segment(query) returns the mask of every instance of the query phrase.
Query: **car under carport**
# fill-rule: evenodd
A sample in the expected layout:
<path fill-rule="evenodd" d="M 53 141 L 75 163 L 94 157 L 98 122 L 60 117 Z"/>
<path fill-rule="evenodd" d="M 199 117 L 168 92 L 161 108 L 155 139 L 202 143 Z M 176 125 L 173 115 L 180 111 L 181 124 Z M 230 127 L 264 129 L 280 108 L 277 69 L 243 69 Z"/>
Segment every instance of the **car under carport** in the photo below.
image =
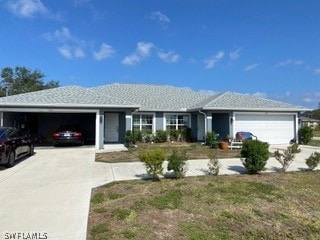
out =
<path fill-rule="evenodd" d="M 54 112 L 3 112 L 4 125 L 11 126 L 24 130 L 24 132 L 30 134 L 33 138 L 38 144 L 52 144 L 52 135 L 57 128 L 62 125 L 76 125 L 80 127 L 84 131 L 85 135 L 85 143 L 90 145 L 95 144 L 95 125 L 96 113 L 86 113 L 76 112 L 72 113 Z"/>

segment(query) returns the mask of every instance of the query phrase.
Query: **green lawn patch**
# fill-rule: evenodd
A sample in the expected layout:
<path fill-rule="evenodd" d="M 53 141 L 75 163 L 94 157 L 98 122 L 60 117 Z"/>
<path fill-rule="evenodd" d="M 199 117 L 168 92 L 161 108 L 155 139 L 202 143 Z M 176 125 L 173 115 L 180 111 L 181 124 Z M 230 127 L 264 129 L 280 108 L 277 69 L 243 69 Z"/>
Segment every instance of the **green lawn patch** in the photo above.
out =
<path fill-rule="evenodd" d="M 115 184 L 110 184 L 93 190 L 88 225 L 88 239 L 176 239 L 180 240 L 189 239 L 296 239 L 320 239 L 320 170 L 311 172 L 275 173 L 265 173 L 258 175 L 245 175 L 193 177 L 175 180 L 169 179 L 163 179 L 159 181 L 146 181 L 140 180 L 119 182 Z"/>

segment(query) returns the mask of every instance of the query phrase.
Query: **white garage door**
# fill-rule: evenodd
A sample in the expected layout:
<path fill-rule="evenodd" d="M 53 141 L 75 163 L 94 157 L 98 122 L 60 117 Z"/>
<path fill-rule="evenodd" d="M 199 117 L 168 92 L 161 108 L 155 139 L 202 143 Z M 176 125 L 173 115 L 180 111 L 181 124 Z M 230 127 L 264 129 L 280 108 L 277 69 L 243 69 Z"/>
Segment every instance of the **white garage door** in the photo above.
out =
<path fill-rule="evenodd" d="M 286 144 L 290 142 L 290 140 L 294 139 L 295 133 L 295 126 L 294 122 L 295 116 L 293 115 L 268 114 L 267 114 L 235 114 L 235 132 L 250 132 L 257 136 L 258 140 L 267 142 L 270 144 Z"/>

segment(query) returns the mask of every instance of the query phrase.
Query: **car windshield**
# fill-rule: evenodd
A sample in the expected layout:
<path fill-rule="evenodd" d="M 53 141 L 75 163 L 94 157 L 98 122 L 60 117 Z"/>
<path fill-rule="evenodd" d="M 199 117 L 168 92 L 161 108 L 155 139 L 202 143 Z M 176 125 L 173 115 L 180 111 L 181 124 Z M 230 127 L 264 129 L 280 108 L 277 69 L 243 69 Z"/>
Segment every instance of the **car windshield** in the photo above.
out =
<path fill-rule="evenodd" d="M 58 131 L 79 131 L 79 127 L 74 125 L 64 125 L 60 126 L 57 130 Z"/>
<path fill-rule="evenodd" d="M 6 133 L 8 129 L 6 128 L 1 128 L 0 131 L 0 139 L 5 139 L 6 137 Z"/>

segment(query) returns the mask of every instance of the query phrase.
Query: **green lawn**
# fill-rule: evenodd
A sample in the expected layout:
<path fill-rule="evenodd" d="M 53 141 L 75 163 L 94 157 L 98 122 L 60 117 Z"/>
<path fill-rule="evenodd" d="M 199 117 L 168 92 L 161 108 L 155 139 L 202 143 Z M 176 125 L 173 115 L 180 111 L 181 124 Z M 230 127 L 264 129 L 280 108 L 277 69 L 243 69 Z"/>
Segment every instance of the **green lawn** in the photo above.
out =
<path fill-rule="evenodd" d="M 186 178 L 178 180 L 166 179 L 159 181 L 145 181 L 141 180 L 120 182 L 115 182 L 93 190 L 91 200 L 91 205 L 88 226 L 88 239 L 175 239 L 179 240 L 186 239 L 202 240 L 209 239 L 320 239 L 320 171 L 313 172 L 277 173 L 264 173 L 260 175 L 243 175 L 199 177 Z"/>

